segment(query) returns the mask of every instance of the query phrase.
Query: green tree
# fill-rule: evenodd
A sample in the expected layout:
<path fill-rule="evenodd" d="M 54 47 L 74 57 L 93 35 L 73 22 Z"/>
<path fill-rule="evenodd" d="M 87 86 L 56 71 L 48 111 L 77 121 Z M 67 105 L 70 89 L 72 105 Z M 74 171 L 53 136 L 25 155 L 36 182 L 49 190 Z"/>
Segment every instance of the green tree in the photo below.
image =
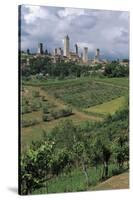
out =
<path fill-rule="evenodd" d="M 91 158 L 92 162 L 96 167 L 97 169 L 97 165 L 101 163 L 103 164 L 103 168 L 102 179 L 107 178 L 108 176 L 108 170 L 109 162 L 111 155 L 110 144 L 108 138 L 108 136 L 104 135 L 108 133 L 106 133 L 104 134 L 100 134 L 100 136 L 96 135 L 94 139 L 94 141 L 92 141 L 92 143 L 91 148 L 92 146 L 91 153 L 92 157 Z"/>
<path fill-rule="evenodd" d="M 80 163 L 81 167 L 82 165 L 82 170 L 85 177 L 86 183 L 88 188 L 89 184 L 89 177 L 88 170 L 90 162 L 89 155 L 87 153 L 87 149 L 85 147 L 84 143 L 80 141 L 81 142 L 76 142 L 73 146 L 73 150 L 75 157 L 76 162 L 77 160 L 78 167 Z"/>
<path fill-rule="evenodd" d="M 33 148 L 32 148 L 22 157 L 21 164 L 21 194 L 31 194 L 34 190 L 44 186 L 46 186 L 46 182 L 50 179 L 51 179 L 53 175 L 50 174 L 52 156 L 52 154 L 54 150 L 54 143 L 52 142 L 44 142 L 44 144 L 40 145 L 37 149 Z"/>
<path fill-rule="evenodd" d="M 26 195 L 26 194 L 30 194 L 35 190 L 45 186 L 46 189 L 47 194 L 48 192 L 48 181 L 63 172 L 63 170 L 69 166 L 69 172 L 72 165 L 73 161 L 72 153 L 65 148 L 57 149 L 55 147 L 55 143 L 54 141 L 46 140 L 48 141 L 33 143 L 33 144 L 29 151 L 22 157 L 21 162 L 21 173 L 20 177 L 21 185 L 21 194 Z"/>

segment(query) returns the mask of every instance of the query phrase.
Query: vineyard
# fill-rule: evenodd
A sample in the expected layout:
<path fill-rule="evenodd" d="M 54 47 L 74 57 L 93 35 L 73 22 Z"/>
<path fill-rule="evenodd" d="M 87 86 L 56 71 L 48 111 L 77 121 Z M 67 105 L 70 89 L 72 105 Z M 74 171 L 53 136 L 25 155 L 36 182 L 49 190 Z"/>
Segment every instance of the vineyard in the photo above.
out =
<path fill-rule="evenodd" d="M 125 95 L 126 91 L 127 90 L 122 88 L 111 86 L 113 85 L 109 85 L 99 82 L 93 81 L 89 81 L 84 83 L 79 83 L 67 85 L 60 86 L 46 87 L 44 85 L 44 90 L 45 90 L 49 93 L 54 95 L 55 98 L 58 98 L 69 104 L 78 108 L 87 108 L 103 103 L 121 96 Z"/>
<path fill-rule="evenodd" d="M 107 179 L 112 176 L 123 172 L 128 169 L 129 161 L 128 149 L 128 78 L 79 78 L 77 79 L 73 79 L 57 81 L 53 80 L 47 81 L 24 81 L 21 90 L 21 148 L 22 155 L 21 178 L 21 194 L 33 194 L 77 191 L 92 190 L 95 185 L 102 181 Z"/>

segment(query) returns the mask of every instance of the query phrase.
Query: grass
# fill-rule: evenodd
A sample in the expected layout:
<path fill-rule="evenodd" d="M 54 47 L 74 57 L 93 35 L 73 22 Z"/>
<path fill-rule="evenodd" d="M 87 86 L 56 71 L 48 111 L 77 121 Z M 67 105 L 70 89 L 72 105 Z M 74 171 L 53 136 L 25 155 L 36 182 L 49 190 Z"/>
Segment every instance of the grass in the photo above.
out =
<path fill-rule="evenodd" d="M 127 88 L 129 87 L 129 79 L 125 77 L 121 77 L 123 78 L 107 78 L 95 79 L 95 80 L 106 83 L 112 84 L 116 86 L 119 86 Z"/>
<path fill-rule="evenodd" d="M 113 114 L 122 107 L 125 101 L 125 97 L 121 97 L 117 98 L 107 102 L 94 106 L 93 106 L 84 110 L 87 112 L 89 113 L 87 114 L 91 113 L 94 114 L 92 113 L 96 114 L 100 114 L 104 116 L 108 115 L 109 114 Z"/>
<path fill-rule="evenodd" d="M 34 79 L 34 80 L 32 79 L 28 81 L 23 81 L 24 86 L 25 85 L 36 86 L 54 86 L 68 84 L 72 84 L 81 82 L 84 83 L 82 82 L 87 82 L 88 80 L 92 80 L 108 83 L 112 84 L 116 86 L 127 87 L 128 89 L 129 85 L 129 79 L 127 77 L 117 78 L 109 78 L 103 77 L 105 78 L 98 78 L 84 77 L 82 78 L 68 79 L 62 80 L 54 79 L 42 80 Z"/>
<path fill-rule="evenodd" d="M 40 122 L 39 124 L 32 126 L 24 128 L 21 128 L 21 137 L 22 151 L 26 149 L 32 142 L 32 141 L 36 141 L 41 139 L 43 135 L 44 130 L 45 132 L 49 132 L 51 130 L 56 126 L 62 121 L 66 120 L 66 117 L 65 117 L 63 118 L 62 118 L 55 120 L 47 122 Z M 72 120 L 74 123 L 78 125 L 78 124 L 82 124 L 82 122 L 86 122 L 88 120 L 81 120 L 76 117 L 77 116 L 72 115 L 72 116 L 67 117 Z M 35 115 L 34 118 L 36 118 Z"/>
<path fill-rule="evenodd" d="M 88 190 L 88 187 L 86 182 L 85 177 L 82 171 L 78 169 L 76 169 L 72 171 L 71 176 L 70 174 L 68 175 L 63 174 L 60 176 L 48 182 L 48 193 L 53 193 L 70 192 L 83 191 Z M 100 179 L 102 171 L 102 169 L 103 168 L 99 167 L 96 174 L 96 169 L 94 168 L 90 168 L 89 172 L 88 170 L 89 180 L 90 184 L 95 185 L 98 180 Z M 46 188 L 42 188 L 40 189 L 35 191 L 34 193 L 37 194 L 46 193 Z"/>
<path fill-rule="evenodd" d="M 96 169 L 95 167 L 90 167 L 88 171 L 89 186 L 88 184 L 87 186 L 86 179 L 82 170 L 83 169 L 73 169 L 71 173 L 72 174 L 66 175 L 68 174 L 63 174 L 57 177 L 52 179 L 53 180 L 48 181 L 48 193 L 55 193 L 70 192 L 85 191 L 90 190 L 94 190 L 96 185 L 99 183 L 101 183 L 102 171 L 103 169 L 101 165 Z M 34 191 L 34 194 L 40 194 L 47 193 L 46 188 L 44 187 Z M 112 170 L 117 168 L 117 166 L 113 164 L 112 164 L 110 165 L 109 166 L 109 177 L 113 176 L 112 175 Z"/>

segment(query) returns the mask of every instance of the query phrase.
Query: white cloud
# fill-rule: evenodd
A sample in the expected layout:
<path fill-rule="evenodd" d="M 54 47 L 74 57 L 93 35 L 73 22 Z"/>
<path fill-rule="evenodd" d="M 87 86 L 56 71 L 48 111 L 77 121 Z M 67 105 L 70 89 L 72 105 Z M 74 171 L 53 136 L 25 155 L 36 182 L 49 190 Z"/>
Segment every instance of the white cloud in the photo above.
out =
<path fill-rule="evenodd" d="M 121 34 L 122 27 L 112 27 L 111 31 L 110 29 L 106 29 L 106 28 L 102 30 L 101 31 L 102 36 L 107 40 L 109 40 L 113 41 L 113 40 L 115 37 L 119 37 Z"/>
<path fill-rule="evenodd" d="M 121 12 L 121 13 L 119 17 L 122 21 L 123 20 L 128 21 L 129 19 L 129 12 L 123 12 L 125 11 Z"/>
<path fill-rule="evenodd" d="M 70 8 L 64 8 L 66 9 L 60 10 L 58 11 L 58 15 L 61 17 L 67 17 L 71 16 L 75 17 L 78 16 L 85 14 L 84 9 L 80 9 Z"/>
<path fill-rule="evenodd" d="M 94 52 L 95 48 L 94 44 L 83 42 L 77 42 L 78 47 L 82 49 L 85 47 L 88 47 L 88 51 L 90 52 Z"/>
<path fill-rule="evenodd" d="M 40 6 L 26 6 L 24 7 L 29 9 L 29 12 L 28 13 L 24 15 L 24 20 L 25 18 L 26 23 L 31 24 L 29 23 L 34 23 L 37 18 L 41 18 L 45 19 L 49 17 L 49 13 L 47 9 L 44 9 Z"/>

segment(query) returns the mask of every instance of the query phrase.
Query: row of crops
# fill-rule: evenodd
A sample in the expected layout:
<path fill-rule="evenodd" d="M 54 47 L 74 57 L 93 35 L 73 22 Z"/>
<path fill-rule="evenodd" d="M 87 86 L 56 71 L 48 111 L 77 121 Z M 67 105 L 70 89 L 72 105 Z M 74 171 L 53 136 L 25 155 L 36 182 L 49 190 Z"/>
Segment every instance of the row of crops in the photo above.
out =
<path fill-rule="evenodd" d="M 116 87 L 113 85 L 106 84 L 93 81 L 89 82 L 86 82 L 69 85 L 63 85 L 63 87 L 60 87 L 60 85 L 57 86 L 43 87 L 44 91 L 45 90 L 56 98 L 58 98 L 69 104 L 70 104 L 78 108 L 89 108 L 89 107 L 103 103 L 121 96 L 124 96 L 127 92 L 126 88 Z"/>

